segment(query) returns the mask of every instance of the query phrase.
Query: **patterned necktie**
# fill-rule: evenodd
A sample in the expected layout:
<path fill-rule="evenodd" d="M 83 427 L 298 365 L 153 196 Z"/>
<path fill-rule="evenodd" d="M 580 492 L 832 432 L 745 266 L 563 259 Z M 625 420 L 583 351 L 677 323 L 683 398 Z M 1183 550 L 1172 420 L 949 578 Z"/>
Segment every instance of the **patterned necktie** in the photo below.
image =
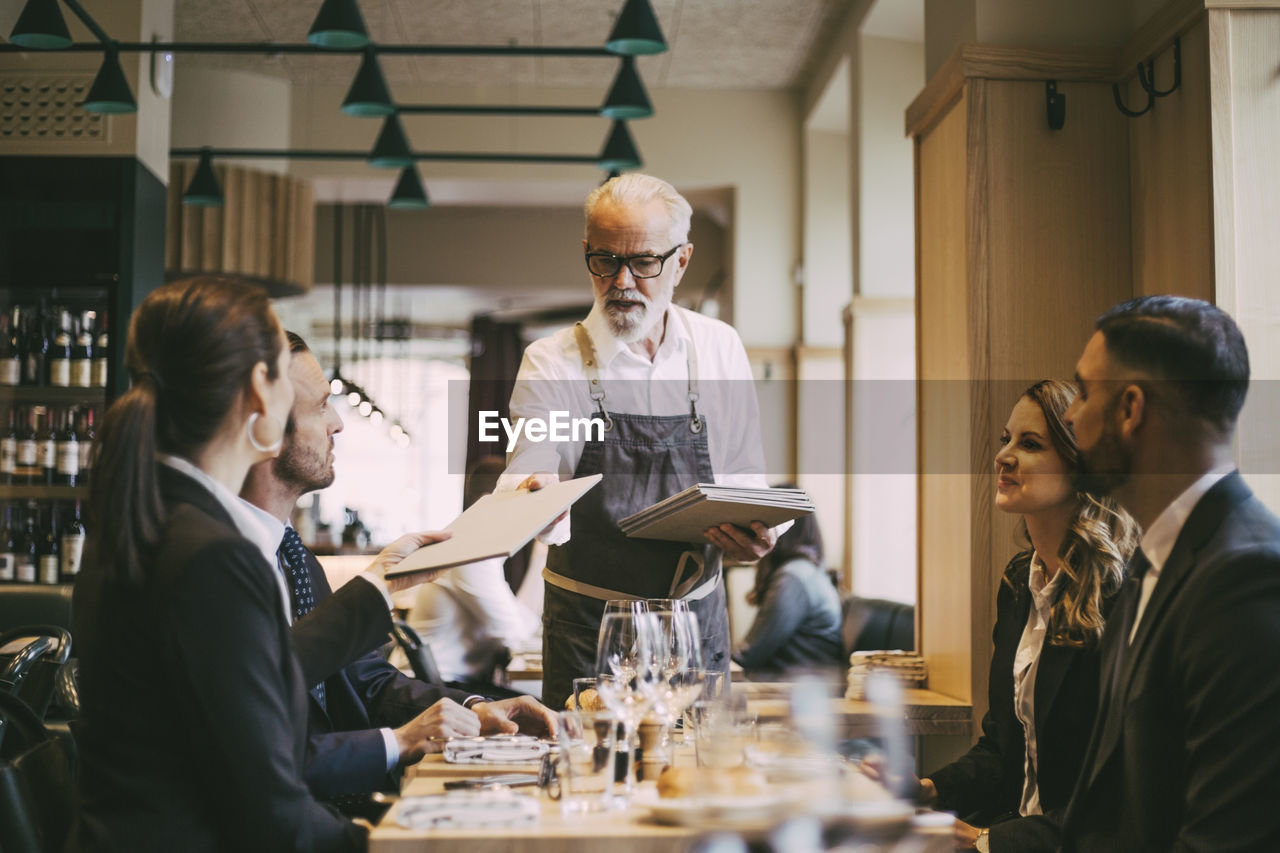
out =
<path fill-rule="evenodd" d="M 295 622 L 314 609 L 317 604 L 312 586 L 306 552 L 302 542 L 296 531 L 290 526 L 286 526 L 279 552 L 289 584 Z M 322 707 L 326 707 L 325 686 L 323 680 L 310 690 Z"/>

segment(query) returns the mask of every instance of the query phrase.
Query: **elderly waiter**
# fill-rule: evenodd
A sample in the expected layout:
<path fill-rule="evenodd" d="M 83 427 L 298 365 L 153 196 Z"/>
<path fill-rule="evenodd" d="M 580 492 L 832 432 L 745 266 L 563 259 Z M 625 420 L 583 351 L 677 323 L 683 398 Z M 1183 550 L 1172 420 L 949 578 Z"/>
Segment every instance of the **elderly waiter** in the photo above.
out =
<path fill-rule="evenodd" d="M 501 487 L 539 488 L 562 479 L 602 473 L 604 479 L 540 537 L 551 546 L 545 577 L 543 701 L 555 708 L 570 694 L 574 677 L 593 675 L 597 636 L 606 599 L 622 598 L 684 598 L 699 618 L 705 667 L 728 669 L 729 635 L 721 556 L 744 562 L 757 560 L 772 549 L 777 533 L 756 521 L 749 530 L 726 524 L 706 530 L 704 545 L 628 538 L 619 530 L 619 520 L 699 482 L 766 486 L 756 395 L 744 347 L 731 326 L 671 304 L 674 291 L 686 271 L 694 248 L 688 237 L 692 207 L 669 183 L 651 176 L 625 173 L 596 188 L 586 199 L 585 261 L 594 295 L 594 307 L 583 321 L 527 347 L 510 403 L 511 417 L 548 419 L 554 411 L 604 421 L 603 440 L 533 441 L 523 434 L 512 450 Z"/>

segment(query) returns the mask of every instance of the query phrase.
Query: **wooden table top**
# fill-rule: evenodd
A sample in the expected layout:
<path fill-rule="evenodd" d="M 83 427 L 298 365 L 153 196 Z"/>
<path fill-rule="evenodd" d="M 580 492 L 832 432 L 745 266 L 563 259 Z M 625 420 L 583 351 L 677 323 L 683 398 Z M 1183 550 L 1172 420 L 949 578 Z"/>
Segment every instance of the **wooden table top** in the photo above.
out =
<path fill-rule="evenodd" d="M 913 688 L 904 690 L 904 718 L 908 735 L 970 735 L 972 727 L 972 705 L 934 691 Z M 830 702 L 839 736 L 843 738 L 869 737 L 878 734 L 881 722 L 877 709 L 867 701 L 832 698 Z M 734 689 L 745 689 L 749 698 L 749 709 L 755 711 L 759 723 L 787 722 L 790 712 L 787 691 L 788 685 L 784 683 L 747 683 L 742 685 L 735 685 Z"/>

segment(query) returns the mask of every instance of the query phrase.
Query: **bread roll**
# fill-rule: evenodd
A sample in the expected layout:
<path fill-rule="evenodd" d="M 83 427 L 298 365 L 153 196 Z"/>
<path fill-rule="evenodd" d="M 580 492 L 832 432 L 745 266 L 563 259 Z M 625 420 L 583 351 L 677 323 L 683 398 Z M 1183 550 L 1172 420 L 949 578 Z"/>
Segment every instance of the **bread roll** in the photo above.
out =
<path fill-rule="evenodd" d="M 594 688 L 587 688 L 580 693 L 582 708 L 578 709 L 574 706 L 575 697 L 571 695 L 565 699 L 565 710 L 603 711 L 607 709 L 605 705 Z"/>
<path fill-rule="evenodd" d="M 767 783 L 761 772 L 742 766 L 731 768 L 667 767 L 657 779 L 658 794 L 663 798 L 679 798 L 695 796 L 756 796 L 767 793 Z"/>

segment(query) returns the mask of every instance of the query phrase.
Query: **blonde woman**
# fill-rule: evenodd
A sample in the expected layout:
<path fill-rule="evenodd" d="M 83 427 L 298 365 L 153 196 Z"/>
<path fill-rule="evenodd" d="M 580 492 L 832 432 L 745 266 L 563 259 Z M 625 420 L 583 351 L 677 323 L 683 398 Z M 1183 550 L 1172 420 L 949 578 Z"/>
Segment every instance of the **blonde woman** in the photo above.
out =
<path fill-rule="evenodd" d="M 957 849 L 1024 852 L 1057 849 L 1056 821 L 1033 818 L 1065 810 L 1080 769 L 1097 708 L 1099 680 L 1098 644 L 1111 600 L 1121 587 L 1124 566 L 1138 541 L 1133 520 L 1113 503 L 1075 491 L 1070 480 L 1079 458 L 1075 437 L 1062 418 L 1076 393 L 1070 384 L 1045 379 L 1027 389 L 1012 409 L 995 457 L 996 509 L 1021 515 L 1020 533 L 1030 547 L 1012 558 L 1000 581 L 989 688 L 989 705 L 980 739 L 963 757 L 920 780 L 919 801 L 957 814 Z M 877 762 L 871 761 L 868 772 L 877 776 Z"/>

